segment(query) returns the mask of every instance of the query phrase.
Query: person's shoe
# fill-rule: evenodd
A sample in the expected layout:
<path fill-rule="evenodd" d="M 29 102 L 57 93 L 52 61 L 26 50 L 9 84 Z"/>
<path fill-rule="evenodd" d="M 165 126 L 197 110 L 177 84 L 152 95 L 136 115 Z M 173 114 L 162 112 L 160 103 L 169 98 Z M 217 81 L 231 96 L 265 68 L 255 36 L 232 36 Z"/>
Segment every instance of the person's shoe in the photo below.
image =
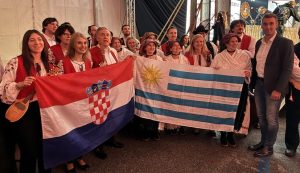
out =
<path fill-rule="evenodd" d="M 150 138 L 155 141 L 159 141 L 160 139 L 160 137 L 158 133 L 157 133 L 153 134 L 154 135 Z"/>
<path fill-rule="evenodd" d="M 69 164 L 69 161 L 66 165 L 66 171 L 64 172 L 69 173 L 76 173 L 76 170 L 74 165 L 71 161 Z"/>
<path fill-rule="evenodd" d="M 200 130 L 198 129 L 194 129 L 194 133 L 193 131 L 194 135 L 199 135 L 200 134 Z"/>
<path fill-rule="evenodd" d="M 181 135 L 185 135 L 185 131 L 183 127 L 180 127 L 179 130 L 179 134 Z"/>
<path fill-rule="evenodd" d="M 237 147 L 236 142 L 234 138 L 233 133 L 229 132 L 227 135 L 227 141 L 229 145 L 229 146 L 234 148 Z"/>
<path fill-rule="evenodd" d="M 289 157 L 294 157 L 296 154 L 296 150 L 290 149 L 286 149 L 285 151 L 285 155 Z"/>
<path fill-rule="evenodd" d="M 220 140 L 221 146 L 226 147 L 228 146 L 228 142 L 226 137 L 226 133 L 225 132 L 221 132 L 221 135 Z"/>
<path fill-rule="evenodd" d="M 97 147 L 94 151 L 95 154 L 97 158 L 98 158 L 103 160 L 107 158 L 107 154 L 104 152 L 103 147 Z"/>
<path fill-rule="evenodd" d="M 261 150 L 255 151 L 256 152 L 252 155 L 255 157 L 264 157 L 271 156 L 273 153 L 273 148 L 267 147 L 263 147 Z"/>
<path fill-rule="evenodd" d="M 208 130 L 206 134 L 209 136 L 214 137 L 216 137 L 216 132 L 212 130 Z"/>
<path fill-rule="evenodd" d="M 258 143 L 258 144 L 248 146 L 248 150 L 252 151 L 256 151 L 260 150 L 264 147 L 262 143 Z"/>
<path fill-rule="evenodd" d="M 78 168 L 82 170 L 89 170 L 87 169 L 91 167 L 82 159 L 78 159 L 78 161 L 77 159 L 75 163 Z"/>

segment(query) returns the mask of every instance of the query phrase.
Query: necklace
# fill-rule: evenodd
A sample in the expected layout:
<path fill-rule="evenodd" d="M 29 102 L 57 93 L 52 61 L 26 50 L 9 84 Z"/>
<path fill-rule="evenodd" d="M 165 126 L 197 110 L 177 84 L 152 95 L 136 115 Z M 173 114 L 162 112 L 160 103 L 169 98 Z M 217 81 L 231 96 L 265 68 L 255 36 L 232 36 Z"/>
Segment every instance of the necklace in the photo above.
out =
<path fill-rule="evenodd" d="M 73 63 L 79 66 L 79 69 L 81 73 L 83 70 L 83 68 L 85 64 L 85 62 L 81 63 L 76 62 L 72 60 Z"/>

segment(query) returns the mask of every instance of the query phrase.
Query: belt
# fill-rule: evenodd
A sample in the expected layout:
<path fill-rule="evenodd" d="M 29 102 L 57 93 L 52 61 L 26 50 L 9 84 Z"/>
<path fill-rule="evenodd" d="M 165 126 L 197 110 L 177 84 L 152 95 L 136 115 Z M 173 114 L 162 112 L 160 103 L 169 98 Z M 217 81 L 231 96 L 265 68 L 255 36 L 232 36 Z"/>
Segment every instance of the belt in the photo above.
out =
<path fill-rule="evenodd" d="M 258 77 L 256 78 L 259 80 L 264 81 L 264 78 Z"/>

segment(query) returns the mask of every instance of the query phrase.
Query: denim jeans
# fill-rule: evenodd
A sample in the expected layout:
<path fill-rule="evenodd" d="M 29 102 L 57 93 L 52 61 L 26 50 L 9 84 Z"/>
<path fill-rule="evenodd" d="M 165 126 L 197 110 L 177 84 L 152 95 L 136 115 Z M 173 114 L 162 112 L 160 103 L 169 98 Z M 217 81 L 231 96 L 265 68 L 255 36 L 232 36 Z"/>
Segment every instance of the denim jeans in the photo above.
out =
<path fill-rule="evenodd" d="M 258 79 L 256 83 L 255 90 L 255 100 L 257 111 L 257 115 L 258 117 L 261 130 L 261 141 L 264 146 L 269 147 L 273 147 L 276 141 L 279 126 L 278 119 L 279 110 L 281 102 L 283 98 L 283 96 L 278 100 L 274 100 L 270 98 L 271 95 L 267 93 L 265 89 L 264 88 L 264 84 L 263 80 Z"/>

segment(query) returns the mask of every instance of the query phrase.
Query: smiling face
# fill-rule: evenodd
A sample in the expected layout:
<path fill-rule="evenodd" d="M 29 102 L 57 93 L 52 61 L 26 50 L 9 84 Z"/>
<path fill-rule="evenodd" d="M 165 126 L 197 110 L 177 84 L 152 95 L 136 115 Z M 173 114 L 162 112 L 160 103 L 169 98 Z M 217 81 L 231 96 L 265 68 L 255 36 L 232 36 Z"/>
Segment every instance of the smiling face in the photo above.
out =
<path fill-rule="evenodd" d="M 243 33 L 245 28 L 243 24 L 241 23 L 237 23 L 233 28 L 233 30 L 232 28 L 233 33 L 238 34 L 242 34 Z"/>
<path fill-rule="evenodd" d="M 43 51 L 44 47 L 44 42 L 41 36 L 35 33 L 32 33 L 30 37 L 29 38 L 28 42 L 28 46 L 31 52 L 35 54 L 37 53 L 41 53 Z"/>
<path fill-rule="evenodd" d="M 204 38 L 201 36 L 197 38 L 193 41 L 193 46 L 195 50 L 199 51 L 203 48 L 204 44 Z"/>
<path fill-rule="evenodd" d="M 181 53 L 182 49 L 179 43 L 180 42 L 175 42 L 172 46 L 170 50 L 171 51 L 173 55 L 179 55 Z"/>
<path fill-rule="evenodd" d="M 236 37 L 231 37 L 229 41 L 226 45 L 227 50 L 232 51 L 236 50 L 238 46 L 238 38 Z"/>
<path fill-rule="evenodd" d="M 146 54 L 147 56 L 151 56 L 154 55 L 155 49 L 156 51 L 156 47 L 155 43 L 152 42 L 148 44 L 145 48 Z"/>
<path fill-rule="evenodd" d="M 117 51 L 121 50 L 121 43 L 119 39 L 113 39 L 112 43 L 112 47 L 116 49 Z"/>
<path fill-rule="evenodd" d="M 77 37 L 74 42 L 74 49 L 76 54 L 80 54 L 84 55 L 82 54 L 86 53 L 87 49 L 87 41 L 86 39 L 81 37 Z"/>
<path fill-rule="evenodd" d="M 132 37 L 131 39 L 127 39 L 127 45 L 128 49 L 132 51 L 136 51 L 136 42 Z"/>

